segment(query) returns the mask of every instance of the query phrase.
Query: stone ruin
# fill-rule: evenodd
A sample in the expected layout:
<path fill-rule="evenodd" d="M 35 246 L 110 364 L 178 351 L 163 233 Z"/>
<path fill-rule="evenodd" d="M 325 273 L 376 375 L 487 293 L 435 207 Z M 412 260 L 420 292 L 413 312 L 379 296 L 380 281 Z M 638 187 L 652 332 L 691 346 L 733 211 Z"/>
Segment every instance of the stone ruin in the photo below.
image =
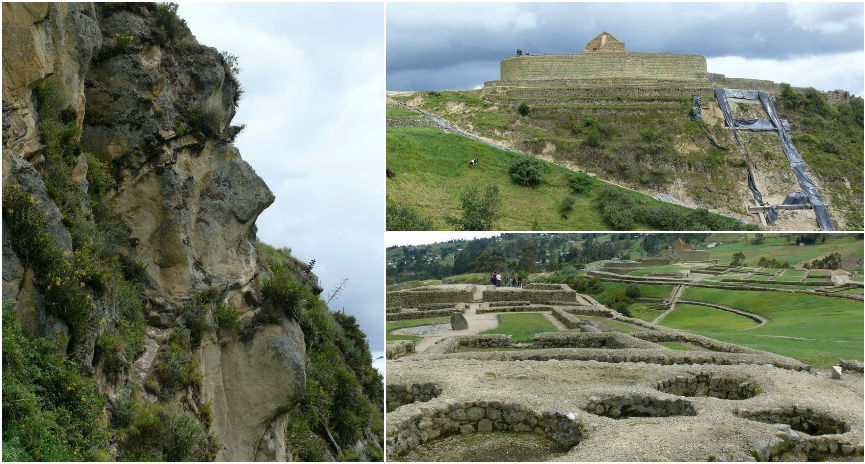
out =
<path fill-rule="evenodd" d="M 555 458 L 568 461 L 703 460 L 861 460 L 863 455 L 863 386 L 860 362 L 841 361 L 845 375 L 834 381 L 824 372 L 791 358 L 656 325 L 623 315 L 563 286 L 527 285 L 525 289 L 510 289 L 487 286 L 443 286 L 444 294 L 470 296 L 467 300 L 420 309 L 438 297 L 434 286 L 397 312 L 456 311 L 467 318 L 517 312 L 538 312 L 557 322 L 560 332 L 537 333 L 529 343 L 514 343 L 509 335 L 470 334 L 443 336 L 432 345 L 388 360 L 387 451 L 389 458 L 399 460 L 432 442 L 449 436 L 447 446 L 473 446 L 466 440 L 471 434 L 532 433 L 561 441 L 563 456 Z M 668 349 L 663 343 L 685 345 L 690 351 Z M 608 436 L 613 446 L 598 447 Z M 478 435 L 480 440 L 494 440 L 494 435 Z M 626 325 L 628 333 L 614 329 Z M 405 295 L 397 300 L 406 305 Z"/>

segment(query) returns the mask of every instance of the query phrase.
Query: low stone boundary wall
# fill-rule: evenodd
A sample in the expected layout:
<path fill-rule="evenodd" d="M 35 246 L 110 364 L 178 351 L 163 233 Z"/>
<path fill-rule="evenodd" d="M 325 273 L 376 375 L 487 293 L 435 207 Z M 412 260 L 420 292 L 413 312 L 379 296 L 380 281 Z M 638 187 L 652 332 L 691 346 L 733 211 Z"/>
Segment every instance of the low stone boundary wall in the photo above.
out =
<path fill-rule="evenodd" d="M 504 288 L 500 287 L 494 290 L 486 290 L 483 294 L 483 301 L 488 302 L 511 301 L 527 301 L 535 303 L 554 301 L 575 301 L 576 296 L 576 292 L 570 289 L 550 290 L 534 290 L 526 289 Z"/>
<path fill-rule="evenodd" d="M 386 313 L 386 321 L 392 321 L 434 317 L 449 316 L 454 312 L 463 312 L 463 309 L 452 308 L 452 309 L 417 311 L 406 311 L 404 310 L 397 313 Z"/>
<path fill-rule="evenodd" d="M 436 351 L 434 355 L 429 350 L 425 351 L 425 359 L 431 360 L 442 359 L 474 359 L 488 361 L 548 361 L 552 359 L 566 361 L 595 361 L 612 363 L 629 362 L 638 362 L 667 365 L 702 364 L 725 365 L 763 365 L 770 364 L 779 368 L 798 371 L 809 371 L 810 366 L 793 359 L 777 355 L 746 353 L 703 352 L 699 351 L 678 351 L 657 347 L 657 349 L 635 348 L 615 349 L 575 348 L 550 348 L 521 350 L 448 352 Z"/>
<path fill-rule="evenodd" d="M 396 341 L 387 342 L 386 347 L 386 359 L 396 359 L 406 355 L 415 351 L 415 342 L 411 340 L 398 340 Z"/>
<path fill-rule="evenodd" d="M 389 456 L 397 457 L 403 455 L 418 445 L 433 440 L 457 434 L 468 434 L 478 432 L 504 431 L 541 433 L 565 448 L 573 447 L 582 439 L 584 426 L 575 420 L 575 415 L 556 412 L 536 412 L 520 404 L 497 401 L 464 401 L 456 403 L 440 404 L 425 408 L 403 420 L 389 421 L 386 436 L 386 448 Z"/>
<path fill-rule="evenodd" d="M 569 329 L 579 329 L 582 325 L 582 321 L 575 316 L 563 310 L 558 308 L 553 308 L 552 315 Z"/>
<path fill-rule="evenodd" d="M 387 292 L 386 297 L 386 306 L 389 307 L 399 306 L 416 308 L 423 304 L 436 303 L 458 303 L 471 302 L 473 298 L 473 292 L 469 290 L 456 290 L 422 287 L 411 289 L 392 292 Z"/>
<path fill-rule="evenodd" d="M 631 334 L 633 337 L 654 343 L 672 342 L 679 343 L 687 343 L 699 346 L 715 352 L 736 353 L 765 354 L 765 352 L 739 345 L 724 342 L 707 337 L 699 335 L 675 331 L 653 330 L 654 331 L 639 332 Z"/>
<path fill-rule="evenodd" d="M 769 280 L 745 279 L 723 279 L 722 282 L 757 284 L 770 284 L 777 285 L 800 286 L 813 286 L 817 287 L 820 286 L 825 287 L 835 285 L 828 278 L 821 281 L 791 281 Z M 735 288 L 735 286 L 728 286 L 725 287 Z"/>
<path fill-rule="evenodd" d="M 477 308 L 477 314 L 490 313 L 513 312 L 533 312 L 552 311 L 554 307 L 534 304 L 527 304 L 529 305 L 515 306 L 497 306 L 485 308 Z"/>
<path fill-rule="evenodd" d="M 417 383 L 409 385 L 391 384 L 387 384 L 386 391 L 387 404 L 386 405 L 386 411 L 390 412 L 403 405 L 418 402 L 425 402 L 437 397 L 441 394 L 442 390 L 440 386 L 434 382 L 428 382 L 424 383 Z"/>
<path fill-rule="evenodd" d="M 460 306 L 460 303 L 454 303 L 444 302 L 442 303 L 427 303 L 418 305 L 417 309 L 421 311 L 426 311 L 439 309 L 454 308 Z"/>
<path fill-rule="evenodd" d="M 690 376 L 677 376 L 657 383 L 656 390 L 675 395 L 692 397 L 699 396 L 706 396 L 729 400 L 742 400 L 753 397 L 761 393 L 762 389 L 756 383 L 741 379 L 717 376 L 712 373 L 701 372 Z"/>
<path fill-rule="evenodd" d="M 603 398 L 591 397 L 584 409 L 590 413 L 615 419 L 633 417 L 664 417 L 684 415 L 691 416 L 697 415 L 697 411 L 690 401 L 682 399 L 669 399 L 634 392 L 626 394 L 621 394 Z"/>
<path fill-rule="evenodd" d="M 594 305 L 590 306 L 582 305 L 577 305 L 573 306 L 569 305 L 563 309 L 568 312 L 577 315 L 609 317 L 613 316 L 613 311 L 601 305 Z"/>
<path fill-rule="evenodd" d="M 535 334 L 533 340 L 533 347 L 540 348 L 560 348 L 564 347 L 581 348 L 595 348 L 618 349 L 631 348 L 658 349 L 657 345 L 620 333 L 603 332 L 599 333 L 573 332 L 547 332 Z"/>
<path fill-rule="evenodd" d="M 467 335 L 455 337 L 458 340 L 459 346 L 463 346 L 476 348 L 509 347 L 512 343 L 512 338 L 510 335 L 498 334 L 487 334 L 483 335 Z"/>
<path fill-rule="evenodd" d="M 522 306 L 531 304 L 531 302 L 525 301 L 499 301 L 487 303 L 489 307 L 504 306 Z"/>
<path fill-rule="evenodd" d="M 529 283 L 524 286 L 524 289 L 539 290 L 563 290 L 568 287 L 564 284 L 560 284 L 538 283 Z"/>
<path fill-rule="evenodd" d="M 863 364 L 861 361 L 851 360 L 840 360 L 838 365 L 846 372 L 848 371 L 853 372 L 863 373 Z"/>

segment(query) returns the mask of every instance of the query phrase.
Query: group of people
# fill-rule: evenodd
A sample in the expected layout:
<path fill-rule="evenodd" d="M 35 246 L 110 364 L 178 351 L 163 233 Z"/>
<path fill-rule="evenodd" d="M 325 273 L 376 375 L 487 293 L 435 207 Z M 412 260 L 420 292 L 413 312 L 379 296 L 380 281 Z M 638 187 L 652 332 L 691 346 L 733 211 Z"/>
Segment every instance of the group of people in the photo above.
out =
<path fill-rule="evenodd" d="M 490 278 L 490 284 L 495 286 L 516 287 L 521 288 L 523 284 L 522 277 L 513 275 L 511 276 L 503 276 L 499 273 L 493 272 Z"/>

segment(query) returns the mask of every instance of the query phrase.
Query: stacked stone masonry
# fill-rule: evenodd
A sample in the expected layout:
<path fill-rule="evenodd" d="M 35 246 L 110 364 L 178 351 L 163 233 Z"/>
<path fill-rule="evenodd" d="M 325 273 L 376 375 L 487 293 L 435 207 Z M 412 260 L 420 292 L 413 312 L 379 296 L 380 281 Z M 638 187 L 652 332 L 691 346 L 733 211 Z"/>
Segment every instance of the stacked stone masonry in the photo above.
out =
<path fill-rule="evenodd" d="M 705 57 L 698 55 L 690 55 L 651 53 L 632 53 L 627 52 L 608 54 L 574 54 L 522 56 L 505 58 L 501 63 L 501 81 L 541 80 L 600 78 L 653 78 L 673 80 L 678 79 L 705 79 L 707 70 Z"/>
<path fill-rule="evenodd" d="M 632 392 L 632 393 L 616 395 L 604 398 L 591 397 L 585 407 L 586 411 L 597 415 L 618 419 L 632 417 L 665 417 L 683 415 L 692 417 L 698 413 L 691 402 L 683 399 L 675 399 L 663 398 Z"/>
<path fill-rule="evenodd" d="M 566 347 L 575 348 L 595 348 L 618 349 L 634 348 L 653 349 L 657 349 L 657 345 L 639 339 L 622 333 L 597 333 L 575 332 L 547 332 L 535 334 L 533 340 L 533 347 L 540 348 L 562 348 Z"/>
<path fill-rule="evenodd" d="M 742 400 L 753 397 L 762 392 L 760 386 L 753 382 L 745 380 L 718 376 L 712 373 L 701 373 L 688 376 L 679 376 L 659 382 L 656 387 L 659 391 L 675 395 L 692 397 L 699 396 L 706 396 L 729 400 Z"/>
<path fill-rule="evenodd" d="M 429 289 L 418 289 L 403 290 L 394 292 L 387 292 L 386 299 L 386 307 L 407 307 L 416 308 L 423 304 L 438 303 L 460 303 L 471 302 L 473 295 L 471 291 L 463 290 L 439 289 L 441 288 Z"/>
<path fill-rule="evenodd" d="M 453 435 L 497 431 L 528 432 L 543 434 L 565 448 L 573 447 L 582 439 L 584 426 L 575 420 L 574 415 L 555 412 L 536 412 L 520 404 L 495 401 L 464 401 L 426 407 L 404 420 L 392 425 L 388 425 L 386 446 L 389 456 L 396 457 L 403 455 L 420 444 Z"/>
<path fill-rule="evenodd" d="M 439 396 L 442 392 L 441 386 L 434 382 L 427 382 L 408 385 L 392 384 L 388 384 L 386 390 L 386 399 L 387 397 L 386 411 L 390 412 L 405 404 L 410 404 L 416 402 L 427 402 Z"/>
<path fill-rule="evenodd" d="M 795 430 L 813 435 L 841 434 L 851 430 L 845 421 L 837 419 L 828 414 L 805 407 L 790 406 L 786 408 L 778 408 L 763 410 L 738 409 L 734 411 L 737 416 L 751 420 L 771 424 L 786 424 Z"/>
<path fill-rule="evenodd" d="M 485 335 L 469 335 L 456 337 L 460 346 L 476 348 L 495 348 L 510 347 L 512 343 L 512 339 L 510 335 L 498 334 L 487 334 Z"/>
<path fill-rule="evenodd" d="M 406 355 L 415 351 L 415 342 L 411 340 L 398 340 L 396 341 L 388 342 L 386 348 L 386 359 L 396 359 Z"/>

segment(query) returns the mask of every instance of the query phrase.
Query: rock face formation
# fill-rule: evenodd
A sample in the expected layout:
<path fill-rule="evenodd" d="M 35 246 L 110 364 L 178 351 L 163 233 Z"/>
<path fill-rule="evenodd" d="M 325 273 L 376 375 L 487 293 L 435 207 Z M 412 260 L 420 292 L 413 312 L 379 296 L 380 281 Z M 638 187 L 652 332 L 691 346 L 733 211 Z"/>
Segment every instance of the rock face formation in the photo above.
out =
<path fill-rule="evenodd" d="M 12 236 L 4 213 L 3 244 L 3 298 L 16 301 L 17 316 L 28 333 L 57 341 L 57 352 L 76 360 L 96 378 L 109 407 L 136 392 L 153 402 L 160 388 L 151 379 L 166 375 L 157 369 L 160 360 L 172 355 L 173 328 L 190 327 L 195 340 L 189 350 L 198 369 L 188 375 L 199 380 L 172 398 L 208 425 L 219 447 L 211 457 L 220 460 L 291 460 L 290 445 L 286 444 L 286 415 L 303 398 L 306 386 L 306 345 L 298 320 L 280 313 L 263 318 L 262 280 L 271 273 L 257 258 L 255 220 L 275 200 L 272 193 L 231 142 L 241 128 L 230 125 L 241 90 L 229 62 L 216 49 L 200 45 L 169 4 L 3 3 L 3 185 L 18 184 L 45 215 L 47 233 L 63 257 L 86 248 L 84 228 L 116 227 L 109 231 L 118 259 L 135 271 L 143 297 L 144 339 L 132 360 L 121 355 L 116 379 L 102 373 L 112 353 L 97 354 L 103 335 L 122 326 L 117 294 L 81 283 L 94 307 L 87 324 L 75 325 L 69 317 L 47 308 L 44 279 L 21 253 L 22 237 Z M 187 308 L 203 293 L 210 295 L 204 320 L 217 319 L 208 312 L 226 306 L 239 315 L 239 324 L 255 328 L 241 336 L 235 331 L 218 332 L 212 325 L 197 329 Z M 51 169 L 64 169 L 68 189 L 59 189 Z M 105 166 L 109 176 L 102 185 L 93 166 Z M 96 191 L 104 201 L 104 210 L 95 206 Z M 60 128 L 59 143 L 53 145 L 53 128 Z"/>

